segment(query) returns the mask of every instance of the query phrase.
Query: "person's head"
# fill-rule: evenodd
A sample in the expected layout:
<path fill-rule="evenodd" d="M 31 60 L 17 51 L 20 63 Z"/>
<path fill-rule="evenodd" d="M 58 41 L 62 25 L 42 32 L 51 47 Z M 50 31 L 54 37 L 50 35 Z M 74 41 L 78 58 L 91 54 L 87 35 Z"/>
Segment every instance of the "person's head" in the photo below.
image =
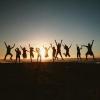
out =
<path fill-rule="evenodd" d="M 32 50 L 35 48 L 31 47 L 29 48 Z"/>
<path fill-rule="evenodd" d="M 55 50 L 55 47 L 53 45 L 53 50 Z"/>
<path fill-rule="evenodd" d="M 8 45 L 8 48 L 10 48 L 10 45 Z"/>
<path fill-rule="evenodd" d="M 23 49 L 26 50 L 25 46 Z"/>
<path fill-rule="evenodd" d="M 90 43 L 88 43 L 88 46 L 90 46 Z"/>

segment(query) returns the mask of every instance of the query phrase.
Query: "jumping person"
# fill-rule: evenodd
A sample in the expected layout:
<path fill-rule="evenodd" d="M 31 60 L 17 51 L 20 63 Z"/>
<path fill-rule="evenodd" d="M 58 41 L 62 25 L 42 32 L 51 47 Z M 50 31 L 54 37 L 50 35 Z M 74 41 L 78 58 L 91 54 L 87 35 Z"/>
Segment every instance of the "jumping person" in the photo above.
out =
<path fill-rule="evenodd" d="M 41 59 L 40 48 L 36 48 L 37 58 L 37 63 L 40 57 L 40 61 L 41 63 Z"/>
<path fill-rule="evenodd" d="M 80 48 L 77 44 L 76 46 L 77 50 L 77 60 L 80 59 L 81 59 L 81 54 L 80 50 L 82 49 L 82 45 Z"/>
<path fill-rule="evenodd" d="M 54 46 L 51 45 L 53 44 L 50 44 L 52 49 L 52 55 L 53 63 L 56 58 L 56 50 Z"/>
<path fill-rule="evenodd" d="M 62 53 L 66 56 L 65 57 L 69 56 L 70 57 L 69 51 L 72 45 L 72 44 L 68 47 L 66 44 L 64 45 L 63 46 L 66 51 L 66 53 Z"/>
<path fill-rule="evenodd" d="M 43 46 L 43 47 L 45 50 L 45 57 L 49 57 L 48 52 L 50 48 L 51 47 L 48 48 Z"/>
<path fill-rule="evenodd" d="M 61 40 L 61 43 L 57 43 L 56 39 L 55 42 L 57 47 L 56 58 L 59 58 L 57 57 L 59 53 L 60 57 L 61 55 L 62 61 L 63 59 L 61 52 L 61 45 L 63 40 Z"/>
<path fill-rule="evenodd" d="M 11 50 L 15 47 L 15 43 L 11 48 L 11 46 L 6 44 L 6 42 L 4 42 L 5 45 L 7 50 L 5 55 L 4 60 L 6 60 L 6 58 L 9 54 L 11 56 L 10 59 L 11 60 L 12 60 L 13 54 L 12 55 Z"/>
<path fill-rule="evenodd" d="M 27 57 L 27 52 L 26 54 L 27 51 L 25 47 L 22 47 L 20 46 L 23 52 L 22 57 L 23 55 L 23 59 L 26 59 Z"/>
<path fill-rule="evenodd" d="M 18 58 L 20 63 L 20 59 L 21 51 L 18 49 L 20 48 L 16 48 L 15 50 L 16 54 L 16 63 Z"/>
<path fill-rule="evenodd" d="M 35 52 L 33 47 L 30 46 L 30 43 L 29 46 L 30 52 L 29 50 L 30 54 L 30 58 L 32 63 L 32 58 L 34 58 L 34 56 L 33 52 Z"/>
<path fill-rule="evenodd" d="M 81 45 L 87 48 L 86 57 L 87 60 L 88 55 L 93 56 L 93 60 L 94 58 L 94 54 L 92 50 L 93 45 L 94 41 L 93 39 L 91 45 L 89 42 L 88 45 Z"/>

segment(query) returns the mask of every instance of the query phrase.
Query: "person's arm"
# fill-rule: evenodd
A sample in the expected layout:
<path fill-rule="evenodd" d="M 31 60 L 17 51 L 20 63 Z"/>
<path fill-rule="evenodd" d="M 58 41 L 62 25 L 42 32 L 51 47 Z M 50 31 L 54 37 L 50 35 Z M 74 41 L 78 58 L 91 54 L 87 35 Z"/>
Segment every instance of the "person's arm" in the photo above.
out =
<path fill-rule="evenodd" d="M 57 45 L 57 41 L 55 39 L 56 47 Z"/>
<path fill-rule="evenodd" d="M 5 41 L 4 42 L 4 43 L 7 49 L 7 45 Z"/>
<path fill-rule="evenodd" d="M 92 42 L 91 46 L 93 46 L 94 40 L 92 40 Z"/>
<path fill-rule="evenodd" d="M 66 45 L 62 44 L 63 47 L 66 47 L 64 46 Z"/>
<path fill-rule="evenodd" d="M 14 50 L 17 51 L 17 49 Z"/>
<path fill-rule="evenodd" d="M 62 41 L 61 39 L 61 45 L 62 43 L 63 39 Z"/>
<path fill-rule="evenodd" d="M 20 48 L 23 49 L 21 45 L 20 44 Z"/>
<path fill-rule="evenodd" d="M 80 51 L 82 49 L 82 45 L 81 44 Z"/>
<path fill-rule="evenodd" d="M 29 43 L 29 47 L 30 49 L 30 45 Z"/>
<path fill-rule="evenodd" d="M 15 43 L 11 48 L 12 50 L 15 46 Z"/>
<path fill-rule="evenodd" d="M 69 46 L 69 50 L 71 48 L 72 44 Z"/>
<path fill-rule="evenodd" d="M 85 46 L 83 47 L 89 47 L 85 45 L 81 45 L 81 47 Z"/>
<path fill-rule="evenodd" d="M 49 46 L 48 50 L 49 50 L 51 46 Z"/>
<path fill-rule="evenodd" d="M 52 49 L 52 44 L 50 44 L 50 45 Z"/>

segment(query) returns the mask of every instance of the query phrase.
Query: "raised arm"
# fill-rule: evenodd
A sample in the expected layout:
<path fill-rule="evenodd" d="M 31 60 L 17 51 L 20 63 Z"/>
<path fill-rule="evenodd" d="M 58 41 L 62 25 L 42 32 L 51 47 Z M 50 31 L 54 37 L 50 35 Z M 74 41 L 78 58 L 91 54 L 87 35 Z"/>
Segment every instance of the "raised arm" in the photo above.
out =
<path fill-rule="evenodd" d="M 55 40 L 56 45 L 57 45 L 57 41 Z"/>
<path fill-rule="evenodd" d="M 23 49 L 21 45 L 20 44 L 20 48 Z"/>
<path fill-rule="evenodd" d="M 12 50 L 15 46 L 15 43 L 11 48 Z"/>
<path fill-rule="evenodd" d="M 4 43 L 7 49 L 7 45 L 5 41 L 4 42 Z"/>
<path fill-rule="evenodd" d="M 29 43 L 29 47 L 30 49 L 30 45 Z"/>
<path fill-rule="evenodd" d="M 48 49 L 49 50 L 51 46 L 49 46 Z"/>
<path fill-rule="evenodd" d="M 93 46 L 94 40 L 92 40 L 91 46 Z"/>
<path fill-rule="evenodd" d="M 71 48 L 72 44 L 69 46 L 69 50 Z"/>
<path fill-rule="evenodd" d="M 61 40 L 61 45 L 63 41 L 64 40 Z"/>

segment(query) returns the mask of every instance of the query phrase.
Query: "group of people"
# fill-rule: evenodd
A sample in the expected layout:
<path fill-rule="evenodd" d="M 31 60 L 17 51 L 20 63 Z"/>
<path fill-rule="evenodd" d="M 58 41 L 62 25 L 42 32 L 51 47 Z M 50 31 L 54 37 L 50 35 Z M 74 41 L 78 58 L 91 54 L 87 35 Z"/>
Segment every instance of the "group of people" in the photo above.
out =
<path fill-rule="evenodd" d="M 63 43 L 63 40 L 60 40 L 62 41 L 58 43 L 55 39 L 55 41 L 56 47 L 51 44 L 50 45 L 48 48 L 43 46 L 43 47 L 45 51 L 45 56 L 46 58 L 50 56 L 49 55 L 48 52 L 51 47 L 52 51 L 52 58 L 53 62 L 57 59 L 58 61 L 58 55 L 60 55 L 61 59 L 64 60 L 62 55 L 61 48 L 62 45 L 65 51 L 65 53 L 63 53 L 65 56 L 66 58 L 67 56 L 70 57 L 70 55 L 69 51 L 72 46 L 72 44 L 68 47 L 67 45 Z M 17 47 L 15 50 L 16 54 L 16 62 L 20 62 L 20 58 L 21 54 L 22 54 L 24 60 L 25 59 L 27 58 L 27 52 L 31 53 L 30 54 L 30 59 L 32 63 L 32 59 L 34 58 L 34 52 L 38 53 L 37 54 L 37 63 L 39 60 L 39 58 L 41 62 L 41 55 L 40 48 L 36 48 L 34 51 L 34 48 L 32 46 L 31 47 L 29 43 L 29 51 L 25 48 L 27 47 L 24 47 L 20 46 L 21 50 Z M 81 50 L 84 46 L 85 47 L 87 48 L 86 57 L 87 60 L 88 56 L 88 55 L 93 56 L 93 60 L 94 58 L 94 54 L 92 50 L 92 45 L 93 47 L 94 40 L 92 40 L 92 43 L 88 43 L 88 45 L 81 45 L 81 46 L 80 48 L 77 44 L 76 46 L 77 50 L 77 59 L 79 60 L 80 59 L 81 61 Z M 8 43 L 4 42 L 5 45 L 7 50 L 5 55 L 4 60 L 6 60 L 6 58 L 9 54 L 10 55 L 10 59 L 12 60 L 13 54 L 12 55 L 11 51 L 15 46 L 15 44 L 12 46 L 6 44 Z M 22 49 L 22 53 L 21 52 Z"/>

